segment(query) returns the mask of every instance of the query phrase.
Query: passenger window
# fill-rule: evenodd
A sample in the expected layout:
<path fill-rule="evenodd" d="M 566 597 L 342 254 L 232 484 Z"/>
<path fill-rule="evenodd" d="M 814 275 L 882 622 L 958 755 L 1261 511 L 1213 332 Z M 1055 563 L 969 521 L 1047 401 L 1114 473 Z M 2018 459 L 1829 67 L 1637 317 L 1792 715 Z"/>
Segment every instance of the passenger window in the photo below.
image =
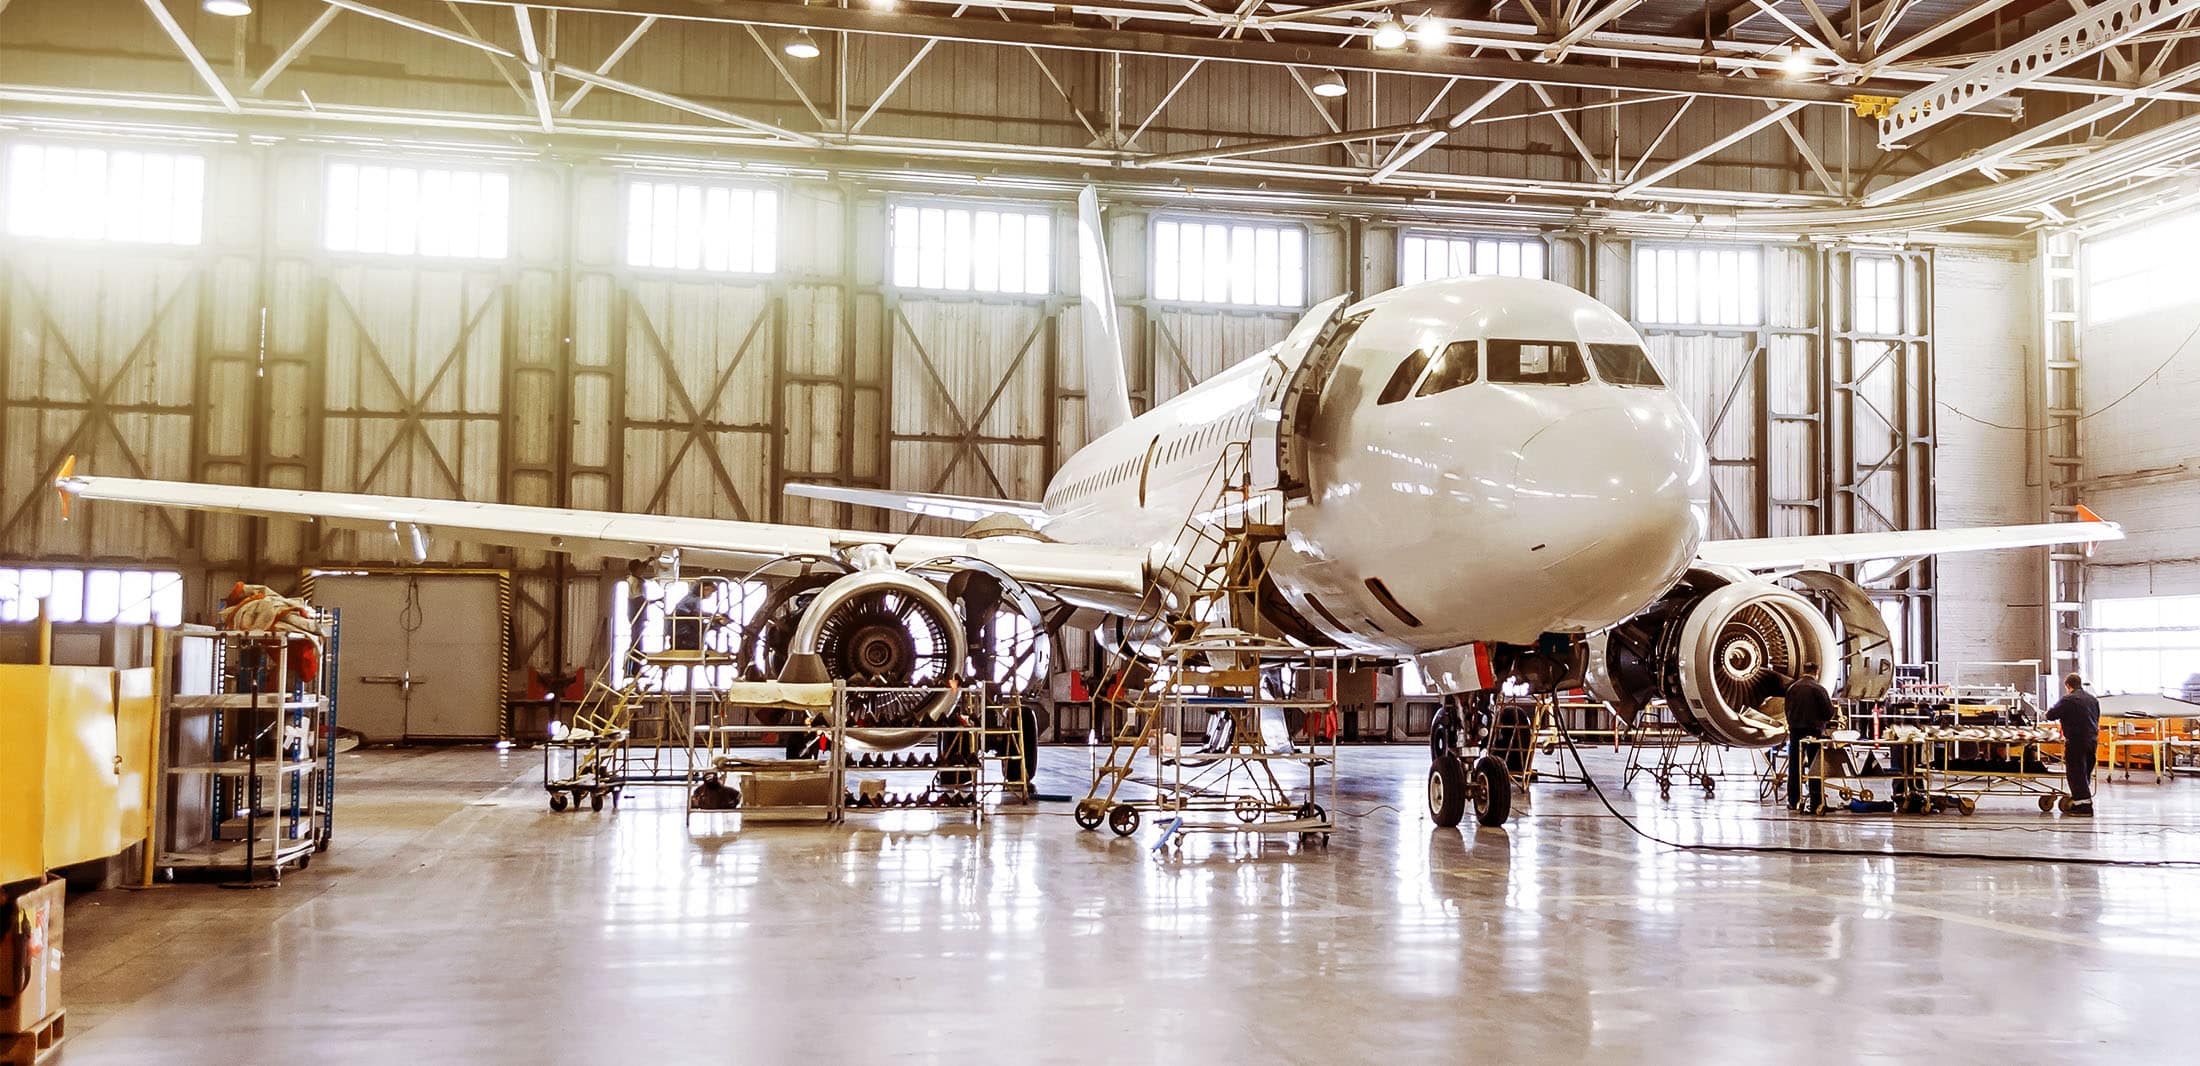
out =
<path fill-rule="evenodd" d="M 1394 403 L 1406 398 L 1428 363 L 1426 350 L 1416 350 L 1402 361 L 1378 397 L 1377 404 L 1382 405 Z"/>
<path fill-rule="evenodd" d="M 1614 385 L 1664 388 L 1663 383 L 1642 347 L 1632 344 L 1592 343 L 1588 347 L 1599 377 L 1606 382 Z"/>
<path fill-rule="evenodd" d="M 1590 379 L 1577 345 L 1570 342 L 1491 340 L 1489 344 L 1489 377 L 1492 382 L 1511 384 L 1568 385 L 1585 383 Z"/>
<path fill-rule="evenodd" d="M 1455 341 L 1446 346 L 1437 359 L 1427 378 L 1416 392 L 1415 396 L 1429 396 L 1471 383 L 1478 378 L 1478 344 L 1472 341 Z"/>

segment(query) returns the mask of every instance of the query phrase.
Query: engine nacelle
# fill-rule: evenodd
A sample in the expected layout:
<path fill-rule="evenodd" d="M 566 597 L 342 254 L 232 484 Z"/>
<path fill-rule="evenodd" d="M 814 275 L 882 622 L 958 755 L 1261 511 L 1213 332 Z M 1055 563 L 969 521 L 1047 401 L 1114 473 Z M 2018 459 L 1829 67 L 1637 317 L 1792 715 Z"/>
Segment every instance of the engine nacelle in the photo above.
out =
<path fill-rule="evenodd" d="M 932 720 L 952 706 L 958 696 L 943 688 L 959 676 L 967 653 L 962 624 L 946 595 L 932 582 L 885 565 L 858 565 L 864 567 L 826 584 L 805 607 L 789 642 L 790 668 L 814 654 L 829 678 L 855 687 L 942 688 L 936 693 L 866 693 L 851 695 L 850 727 L 909 726 Z"/>
<path fill-rule="evenodd" d="M 1696 570 L 1653 608 L 1590 639 L 1589 690 L 1630 719 L 1652 698 L 1663 695 L 1677 722 L 1692 734 L 1723 745 L 1748 748 L 1770 747 L 1786 739 L 1784 712 L 1773 701 L 1801 676 L 1813 676 L 1833 692 L 1838 688 L 1842 652 L 1832 625 L 1811 600 L 1799 592 L 1760 579 Z"/>

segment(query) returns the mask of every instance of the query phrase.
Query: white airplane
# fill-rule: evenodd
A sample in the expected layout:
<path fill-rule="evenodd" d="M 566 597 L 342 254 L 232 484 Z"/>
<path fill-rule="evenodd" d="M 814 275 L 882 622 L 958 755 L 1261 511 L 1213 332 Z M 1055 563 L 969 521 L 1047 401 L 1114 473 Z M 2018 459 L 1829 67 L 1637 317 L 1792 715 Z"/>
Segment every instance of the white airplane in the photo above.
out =
<path fill-rule="evenodd" d="M 980 633 L 942 587 L 984 585 L 989 602 L 1057 603 L 1152 623 L 1215 606 L 1192 601 L 1213 549 L 1187 546 L 1186 523 L 1249 523 L 1267 530 L 1260 614 L 1229 623 L 1361 657 L 1411 659 L 1444 695 L 1486 693 L 1511 680 L 1545 691 L 1580 683 L 1627 714 L 1662 696 L 1685 727 L 1722 744 L 1765 747 L 1785 739 L 1773 698 L 1805 673 L 1857 699 L 1879 695 L 1890 672 L 1888 633 L 1867 595 L 1828 566 L 1944 553 L 2120 539 L 2120 528 L 2097 519 L 2043 525 L 1706 541 L 1709 462 L 1699 426 L 1654 370 L 1639 336 L 1618 313 L 1579 291 L 1544 280 L 1465 276 L 1400 287 L 1349 304 L 1342 296 L 1310 308 L 1284 341 L 1134 418 L 1113 316 L 1090 311 L 1114 306 L 1094 193 L 1079 198 L 1090 442 L 1062 467 L 1038 502 L 828 486 L 787 486 L 792 494 L 973 522 L 967 536 L 931 536 L 721 520 L 78 475 L 65 467 L 56 488 L 73 497 L 389 530 L 422 551 L 429 537 L 719 567 L 801 566 L 803 596 L 772 601 L 789 619 L 767 666 L 819 656 L 828 676 L 883 683 L 939 680 L 939 662 L 963 663 Z M 1428 805 L 1438 824 L 1457 825 L 1469 801 L 1484 824 L 1500 824 L 1509 806 L 1509 775 L 1491 756 L 1466 761 L 1467 721 L 1449 709 L 1436 726 Z M 1227 448 L 1249 455 L 1249 513 L 1229 513 L 1214 496 L 1214 473 Z"/>

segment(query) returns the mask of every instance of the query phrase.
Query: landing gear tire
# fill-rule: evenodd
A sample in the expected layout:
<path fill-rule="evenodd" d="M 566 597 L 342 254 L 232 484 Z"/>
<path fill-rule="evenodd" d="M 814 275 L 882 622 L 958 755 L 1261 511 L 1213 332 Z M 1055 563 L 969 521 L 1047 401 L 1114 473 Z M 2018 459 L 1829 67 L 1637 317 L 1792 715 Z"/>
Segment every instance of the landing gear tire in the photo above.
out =
<path fill-rule="evenodd" d="M 562 793 L 554 792 L 549 795 L 549 806 L 553 812 L 563 812 L 568 804 L 567 797 Z"/>
<path fill-rule="evenodd" d="M 1106 815 L 1104 808 L 1097 801 L 1088 800 L 1079 802 L 1073 813 L 1074 820 L 1080 828 L 1087 831 L 1096 830 L 1102 823 Z"/>
<path fill-rule="evenodd" d="M 605 795 L 601 792 L 591 793 L 590 800 L 591 811 L 601 812 L 605 804 Z"/>
<path fill-rule="evenodd" d="M 1107 822 L 1110 829 L 1117 837 L 1128 837 L 1134 834 L 1139 827 L 1141 817 L 1137 808 L 1127 805 L 1117 805 L 1108 812 Z"/>
<path fill-rule="evenodd" d="M 1487 827 L 1502 826 L 1509 816 L 1511 805 L 1511 778 L 1504 762 L 1495 756 L 1485 755 L 1476 760 L 1472 768 L 1473 779 L 1470 790 L 1478 824 Z"/>
<path fill-rule="evenodd" d="M 1447 753 L 1438 753 L 1432 762 L 1427 785 L 1427 799 L 1429 812 L 1433 820 L 1439 827 L 1450 828 L 1458 826 L 1463 818 L 1469 789 L 1465 767 L 1457 756 Z"/>

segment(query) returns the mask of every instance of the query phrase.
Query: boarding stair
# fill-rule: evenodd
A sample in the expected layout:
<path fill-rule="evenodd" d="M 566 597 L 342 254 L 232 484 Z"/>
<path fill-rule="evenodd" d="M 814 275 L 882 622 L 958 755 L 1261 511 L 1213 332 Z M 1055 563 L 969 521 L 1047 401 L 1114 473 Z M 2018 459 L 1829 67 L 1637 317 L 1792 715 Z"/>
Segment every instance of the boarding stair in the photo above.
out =
<path fill-rule="evenodd" d="M 1306 761 L 1311 774 L 1315 756 L 1293 749 L 1281 713 L 1286 707 L 1326 713 L 1334 723 L 1334 694 L 1308 699 L 1264 690 L 1264 670 L 1287 660 L 1300 663 L 1302 678 L 1313 674 L 1310 652 L 1265 631 L 1261 610 L 1267 550 L 1284 537 L 1277 489 L 1260 484 L 1252 467 L 1253 443 L 1226 444 L 1171 545 L 1171 565 L 1155 575 L 1134 618 L 1156 620 L 1144 643 L 1127 638 L 1120 650 L 1123 663 L 1101 687 L 1102 704 L 1114 706 L 1106 755 L 1095 766 L 1088 795 L 1077 804 L 1075 819 L 1086 830 L 1105 823 L 1120 837 L 1136 832 L 1145 810 L 1174 816 L 1170 830 L 1196 831 L 1182 816 L 1195 811 L 1227 811 L 1240 831 L 1282 831 L 1324 835 L 1332 828 L 1325 809 L 1312 801 L 1312 781 L 1303 791 L 1285 783 L 1276 768 L 1291 760 Z M 1178 745 L 1186 714 L 1206 713 L 1206 743 L 1189 751 Z M 1152 766 L 1154 798 L 1131 801 L 1124 794 L 1143 762 Z M 1156 664 L 1159 684 L 1135 684 L 1144 663 Z M 1333 730 L 1331 756 L 1320 765 L 1334 771 Z"/>

